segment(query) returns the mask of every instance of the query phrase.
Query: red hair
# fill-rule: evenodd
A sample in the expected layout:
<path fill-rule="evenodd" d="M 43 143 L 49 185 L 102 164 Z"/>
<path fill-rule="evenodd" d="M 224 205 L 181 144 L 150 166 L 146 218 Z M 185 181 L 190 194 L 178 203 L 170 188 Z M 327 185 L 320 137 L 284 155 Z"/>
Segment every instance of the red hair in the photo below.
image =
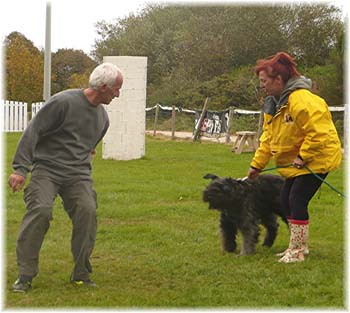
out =
<path fill-rule="evenodd" d="M 293 58 L 288 54 L 284 52 L 278 52 L 277 54 L 271 57 L 264 59 L 258 60 L 255 67 L 255 72 L 258 76 L 260 71 L 265 71 L 269 77 L 275 78 L 279 75 L 281 76 L 283 81 L 286 82 L 292 77 L 301 76 L 296 67 L 297 65 Z"/>

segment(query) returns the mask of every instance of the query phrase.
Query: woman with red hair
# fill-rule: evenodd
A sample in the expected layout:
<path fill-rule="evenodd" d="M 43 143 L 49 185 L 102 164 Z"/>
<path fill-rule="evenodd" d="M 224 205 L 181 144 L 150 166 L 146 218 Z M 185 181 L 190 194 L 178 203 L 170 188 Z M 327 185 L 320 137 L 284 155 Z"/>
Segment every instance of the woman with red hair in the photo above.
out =
<path fill-rule="evenodd" d="M 280 175 L 286 178 L 281 194 L 282 207 L 288 218 L 290 230 L 290 238 L 289 247 L 283 252 L 279 254 L 280 258 L 279 262 L 290 263 L 304 261 L 304 256 L 309 254 L 308 242 L 309 226 L 308 204 L 322 183 L 317 177 L 309 172 L 305 165 L 315 173 L 324 179 L 329 172 L 338 168 L 341 162 L 341 146 L 336 129 L 333 123 L 331 114 L 325 101 L 311 92 L 311 81 L 300 75 L 297 69 L 294 59 L 286 53 L 280 52 L 272 57 L 257 61 L 255 71 L 259 78 L 261 89 L 265 91 L 267 95 L 263 106 L 264 116 L 264 126 L 259 147 L 255 153 L 248 172 L 248 177 L 252 179 L 256 178 L 268 163 L 271 158 L 275 161 Z"/>

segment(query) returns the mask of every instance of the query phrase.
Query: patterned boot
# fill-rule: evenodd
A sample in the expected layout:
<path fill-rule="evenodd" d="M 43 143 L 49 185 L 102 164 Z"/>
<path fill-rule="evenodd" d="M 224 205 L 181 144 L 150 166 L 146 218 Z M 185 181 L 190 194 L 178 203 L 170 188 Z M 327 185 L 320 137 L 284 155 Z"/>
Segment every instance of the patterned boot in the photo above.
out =
<path fill-rule="evenodd" d="M 308 253 L 308 249 L 307 244 L 309 233 L 309 225 L 308 220 L 304 221 L 292 220 L 290 226 L 290 232 L 291 230 L 289 247 L 286 252 L 284 256 L 278 262 L 285 263 L 291 263 L 304 261 L 304 253 Z"/>
<path fill-rule="evenodd" d="M 308 227 L 306 231 L 307 231 L 306 240 L 303 244 L 303 249 L 302 251 L 304 256 L 308 256 L 309 254 L 309 250 L 307 242 L 308 236 Z M 275 254 L 275 256 L 281 257 L 285 255 L 289 250 L 290 252 L 291 245 L 291 241 L 289 245 L 289 246 L 285 251 Z M 292 221 L 291 217 L 290 220 L 288 217 L 288 221 L 289 231 L 291 231 L 291 226 Z M 301 221 L 297 221 L 297 222 L 301 222 Z M 305 221 L 303 221 L 303 222 L 307 222 Z"/>

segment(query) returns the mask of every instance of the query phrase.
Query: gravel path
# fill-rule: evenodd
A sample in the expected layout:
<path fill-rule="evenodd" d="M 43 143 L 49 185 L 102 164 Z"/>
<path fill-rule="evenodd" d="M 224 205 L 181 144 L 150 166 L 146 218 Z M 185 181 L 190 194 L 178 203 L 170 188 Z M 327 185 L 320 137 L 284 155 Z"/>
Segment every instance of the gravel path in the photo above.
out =
<path fill-rule="evenodd" d="M 192 133 L 190 132 L 175 132 L 175 138 L 188 139 L 192 140 Z M 225 143 L 226 136 L 218 138 L 202 137 L 201 138 L 202 141 L 210 141 L 220 143 Z M 172 136 L 172 132 L 170 131 L 156 131 L 156 136 L 161 136 L 170 137 Z M 235 140 L 236 136 L 231 135 L 229 144 L 233 144 Z M 146 130 L 146 134 L 151 135 L 153 135 L 153 130 Z"/>

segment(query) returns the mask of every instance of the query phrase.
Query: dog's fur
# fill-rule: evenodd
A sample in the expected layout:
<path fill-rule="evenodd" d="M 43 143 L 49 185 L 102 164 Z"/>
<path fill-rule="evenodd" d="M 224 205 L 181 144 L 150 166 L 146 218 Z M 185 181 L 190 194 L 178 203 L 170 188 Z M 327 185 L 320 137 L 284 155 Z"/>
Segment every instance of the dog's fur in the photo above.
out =
<path fill-rule="evenodd" d="M 221 178 L 212 174 L 208 174 L 203 177 L 212 180 L 203 193 L 203 201 L 209 202 L 209 209 L 217 209 L 220 213 L 220 227 L 222 239 L 222 247 L 224 252 L 234 252 L 237 246 L 236 241 L 237 232 L 240 231 L 243 237 L 243 242 L 240 255 L 245 255 L 254 254 L 259 235 L 259 224 L 262 224 L 266 229 L 266 234 L 263 244 L 265 246 L 271 247 L 275 240 L 278 230 L 277 216 L 280 216 L 284 222 L 288 225 L 286 217 L 281 209 L 280 198 L 280 192 L 284 182 L 282 177 L 274 175 L 259 175 L 255 180 L 245 179 Z"/>

